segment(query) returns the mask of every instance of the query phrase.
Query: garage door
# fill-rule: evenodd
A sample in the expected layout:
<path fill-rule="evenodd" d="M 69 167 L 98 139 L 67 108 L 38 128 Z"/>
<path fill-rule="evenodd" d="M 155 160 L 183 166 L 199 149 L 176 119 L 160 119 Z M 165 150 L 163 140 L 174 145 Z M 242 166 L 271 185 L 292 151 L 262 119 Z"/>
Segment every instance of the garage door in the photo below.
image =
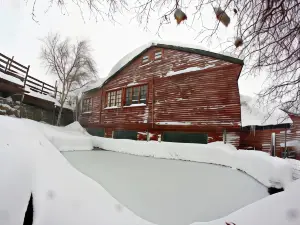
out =
<path fill-rule="evenodd" d="M 114 133 L 114 137 L 112 138 L 119 139 L 126 139 L 137 140 L 137 131 L 123 130 L 115 130 Z"/>
<path fill-rule="evenodd" d="M 204 133 L 196 133 L 178 132 L 164 132 L 163 135 L 163 141 L 167 142 L 171 142 L 190 143 L 196 143 L 207 144 L 208 140 L 208 135 Z"/>
<path fill-rule="evenodd" d="M 86 129 L 88 133 L 94 136 L 104 137 L 104 128 L 88 128 Z"/>

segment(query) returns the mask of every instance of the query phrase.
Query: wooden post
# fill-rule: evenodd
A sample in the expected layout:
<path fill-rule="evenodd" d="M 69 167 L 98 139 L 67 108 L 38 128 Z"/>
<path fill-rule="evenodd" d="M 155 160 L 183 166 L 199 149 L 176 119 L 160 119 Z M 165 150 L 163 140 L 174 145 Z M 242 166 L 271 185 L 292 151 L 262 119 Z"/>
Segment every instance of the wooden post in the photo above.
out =
<path fill-rule="evenodd" d="M 43 94 L 43 90 L 44 86 L 45 83 L 43 81 L 41 92 L 41 94 Z"/>
<path fill-rule="evenodd" d="M 271 156 L 276 156 L 276 134 L 273 132 L 271 135 Z"/>
<path fill-rule="evenodd" d="M 285 143 L 284 147 L 285 151 L 284 149 L 284 158 L 287 158 L 287 129 L 285 126 L 285 136 L 284 143 L 285 141 L 284 145 Z"/>
<path fill-rule="evenodd" d="M 225 145 L 227 141 L 227 133 L 225 128 L 223 131 L 223 141 Z"/>
<path fill-rule="evenodd" d="M 25 88 L 27 79 L 29 73 L 30 65 L 28 65 L 25 77 L 24 81 L 24 85 L 23 86 L 25 92 Z M 23 102 L 24 98 L 24 94 L 23 92 L 21 100 L 21 105 Z"/>
<path fill-rule="evenodd" d="M 6 72 L 10 63 L 10 59 L 9 58 L 5 67 L 5 72 Z"/>
<path fill-rule="evenodd" d="M 13 56 L 8 66 L 8 70 L 10 70 L 11 65 L 14 59 L 14 56 Z"/>

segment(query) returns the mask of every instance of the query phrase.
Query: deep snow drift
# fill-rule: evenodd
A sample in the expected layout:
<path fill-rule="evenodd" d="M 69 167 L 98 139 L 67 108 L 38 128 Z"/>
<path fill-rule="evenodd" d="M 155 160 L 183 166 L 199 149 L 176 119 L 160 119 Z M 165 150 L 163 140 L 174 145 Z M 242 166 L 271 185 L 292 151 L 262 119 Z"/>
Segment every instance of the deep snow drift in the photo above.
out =
<path fill-rule="evenodd" d="M 37 126 L 49 126 L 44 124 L 37 124 L 28 120 L 0 116 L 0 181 L 0 224 L 11 225 L 21 225 L 31 192 L 33 191 L 35 211 L 34 225 L 114 225 L 153 224 L 141 218 L 123 206 L 106 191 L 102 186 L 73 168 L 52 143 L 60 144 L 57 139 L 63 141 L 57 134 L 53 135 L 56 129 L 50 129 L 51 135 L 47 134 L 48 130 Z M 296 225 L 300 224 L 300 180 L 285 184 L 285 191 L 265 198 L 247 206 L 223 218 L 214 221 L 194 224 L 221 225 L 232 222 L 238 225 Z M 76 138 L 82 137 L 91 139 L 91 136 L 87 135 L 80 131 L 74 131 L 70 128 L 58 128 L 58 130 L 69 129 L 66 133 L 68 137 L 69 144 L 68 149 L 76 148 Z M 277 167 L 286 166 L 282 160 L 276 159 L 271 163 Z M 215 152 L 223 150 L 213 147 L 209 147 Z M 256 163 L 254 153 L 249 160 Z M 256 169 L 261 170 L 266 168 L 259 167 Z M 66 147 L 67 143 L 61 143 Z M 66 132 L 59 132 L 63 135 Z M 243 157 L 248 157 L 244 153 Z"/>

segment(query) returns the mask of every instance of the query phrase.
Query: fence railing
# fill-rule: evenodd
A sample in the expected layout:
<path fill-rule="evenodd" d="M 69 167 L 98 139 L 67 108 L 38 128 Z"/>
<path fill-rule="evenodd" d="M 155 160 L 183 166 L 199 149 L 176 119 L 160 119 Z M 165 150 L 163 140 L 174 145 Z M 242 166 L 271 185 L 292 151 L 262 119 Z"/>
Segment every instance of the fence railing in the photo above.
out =
<path fill-rule="evenodd" d="M 57 92 L 57 87 L 46 83 L 34 77 L 29 75 L 29 72 L 30 66 L 25 66 L 18 62 L 14 60 L 14 57 L 10 58 L 5 55 L 1 53 L 0 54 L 0 71 L 4 72 L 7 76 L 12 76 L 18 79 L 23 82 L 23 88 L 27 87 L 31 90 L 45 95 L 49 95 L 55 98 L 56 98 Z"/>

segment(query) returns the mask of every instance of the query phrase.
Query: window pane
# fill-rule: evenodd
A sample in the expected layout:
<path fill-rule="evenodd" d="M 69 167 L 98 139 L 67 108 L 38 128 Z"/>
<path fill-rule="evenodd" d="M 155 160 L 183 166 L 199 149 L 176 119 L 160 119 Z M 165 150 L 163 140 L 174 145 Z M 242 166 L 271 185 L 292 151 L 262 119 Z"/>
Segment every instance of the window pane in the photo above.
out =
<path fill-rule="evenodd" d="M 117 92 L 116 105 L 116 106 L 120 107 L 121 106 L 122 94 L 122 90 L 118 90 Z"/>
<path fill-rule="evenodd" d="M 108 91 L 107 98 L 107 107 L 111 106 L 110 105 L 110 97 L 111 93 L 109 92 Z"/>
<path fill-rule="evenodd" d="M 139 101 L 139 91 L 140 87 L 134 87 L 133 92 L 132 100 L 132 104 L 137 104 Z"/>
<path fill-rule="evenodd" d="M 124 104 L 129 105 L 131 104 L 132 89 L 133 88 L 127 88 L 126 91 L 126 103 Z"/>
<path fill-rule="evenodd" d="M 141 103 L 146 103 L 147 93 L 147 85 L 143 85 L 145 86 L 141 86 L 140 102 Z"/>
<path fill-rule="evenodd" d="M 112 93 L 111 91 L 111 95 L 110 98 L 111 96 L 110 101 L 110 107 L 117 105 L 116 104 L 116 93 L 114 90 Z"/>

